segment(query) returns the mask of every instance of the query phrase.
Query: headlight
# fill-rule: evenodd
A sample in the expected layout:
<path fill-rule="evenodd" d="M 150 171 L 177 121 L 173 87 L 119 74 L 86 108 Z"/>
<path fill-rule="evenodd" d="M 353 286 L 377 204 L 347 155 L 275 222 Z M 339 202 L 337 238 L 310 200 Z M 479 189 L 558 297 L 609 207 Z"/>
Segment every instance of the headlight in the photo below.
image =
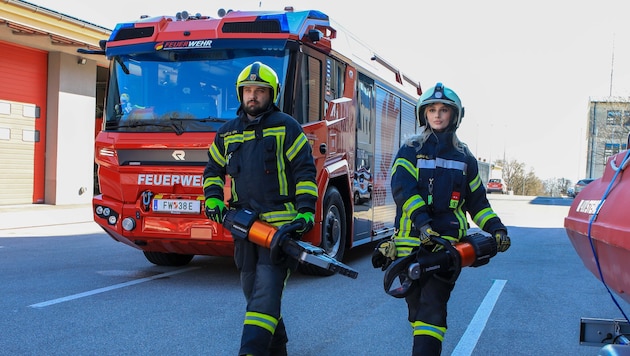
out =
<path fill-rule="evenodd" d="M 108 207 L 99 205 L 95 207 L 95 212 L 98 217 L 104 219 L 106 219 L 110 225 L 114 225 L 117 223 L 119 215 L 120 214 Z"/>

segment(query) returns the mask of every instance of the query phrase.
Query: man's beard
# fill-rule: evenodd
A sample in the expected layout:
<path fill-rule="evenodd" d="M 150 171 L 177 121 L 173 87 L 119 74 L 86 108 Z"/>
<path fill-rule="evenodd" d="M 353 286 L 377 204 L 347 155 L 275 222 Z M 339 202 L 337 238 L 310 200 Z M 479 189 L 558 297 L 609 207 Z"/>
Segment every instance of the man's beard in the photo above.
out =
<path fill-rule="evenodd" d="M 267 110 L 268 105 L 264 106 L 259 102 L 254 102 L 257 104 L 253 106 L 247 105 L 248 104 L 243 105 L 243 110 L 249 115 L 255 117 L 259 116 L 261 114 Z"/>

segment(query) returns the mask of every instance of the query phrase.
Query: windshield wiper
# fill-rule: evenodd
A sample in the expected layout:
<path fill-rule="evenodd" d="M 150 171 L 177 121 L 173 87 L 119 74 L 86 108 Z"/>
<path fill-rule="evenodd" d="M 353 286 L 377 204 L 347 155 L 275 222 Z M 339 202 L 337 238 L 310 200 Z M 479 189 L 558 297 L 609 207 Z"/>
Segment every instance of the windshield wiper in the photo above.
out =
<path fill-rule="evenodd" d="M 184 129 L 174 123 L 168 124 L 155 123 L 137 122 L 133 122 L 121 125 L 116 125 L 112 127 L 107 127 L 112 129 L 123 128 L 149 127 L 162 127 L 171 128 L 177 135 L 181 135 L 184 133 Z"/>
<path fill-rule="evenodd" d="M 215 117 L 209 117 L 200 119 L 196 118 L 188 118 L 170 117 L 170 120 L 177 121 L 186 121 L 207 122 L 226 122 L 232 120 L 230 119 L 221 118 Z"/>

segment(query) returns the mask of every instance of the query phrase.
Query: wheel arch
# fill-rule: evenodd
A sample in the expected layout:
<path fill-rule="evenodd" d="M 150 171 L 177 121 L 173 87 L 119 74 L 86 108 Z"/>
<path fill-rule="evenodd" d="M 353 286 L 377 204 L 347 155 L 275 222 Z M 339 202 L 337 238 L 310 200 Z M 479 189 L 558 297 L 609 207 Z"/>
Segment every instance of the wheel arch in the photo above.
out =
<path fill-rule="evenodd" d="M 321 243 L 321 236 L 322 232 L 321 223 L 323 219 L 323 211 L 324 209 L 323 198 L 327 190 L 331 187 L 335 187 L 339 192 L 344 205 L 346 232 L 345 247 L 352 247 L 354 234 L 353 215 L 354 204 L 353 199 L 350 172 L 348 164 L 346 160 L 341 160 L 324 168 L 321 172 L 318 178 L 318 185 L 319 195 L 322 199 L 319 199 L 316 208 L 316 217 L 320 224 L 318 228 L 314 229 L 307 239 L 317 246 Z"/>
<path fill-rule="evenodd" d="M 344 176 L 340 176 L 332 178 L 329 185 L 335 187 L 339 192 L 344 203 L 345 218 L 346 230 L 346 235 L 345 244 L 346 250 L 352 247 L 353 241 L 354 232 L 353 219 L 353 209 L 354 205 L 352 193 L 352 189 L 348 186 L 347 182 L 349 181 L 349 175 Z"/>

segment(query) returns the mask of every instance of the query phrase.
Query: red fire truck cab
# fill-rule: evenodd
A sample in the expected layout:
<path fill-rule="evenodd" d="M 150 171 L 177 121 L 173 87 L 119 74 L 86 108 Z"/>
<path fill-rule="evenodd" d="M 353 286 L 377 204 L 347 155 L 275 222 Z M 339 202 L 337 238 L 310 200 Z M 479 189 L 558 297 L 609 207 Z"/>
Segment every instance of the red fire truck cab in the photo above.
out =
<path fill-rule="evenodd" d="M 312 147 L 318 171 L 318 186 L 321 198 L 318 202 L 314 229 L 303 239 L 323 248 L 329 255 L 341 260 L 346 249 L 391 233 L 394 207 L 392 200 L 386 198 L 388 167 L 400 143 L 401 124 L 414 128 L 413 106 L 420 91 L 418 85 L 376 61 L 363 68 L 333 47 L 337 32 L 331 25 L 327 15 L 313 10 L 297 12 L 288 10 L 276 12 L 251 12 L 233 11 L 221 18 L 181 13 L 176 16 L 161 16 L 117 25 L 108 40 L 102 42 L 103 53 L 111 60 L 103 126 L 96 138 L 95 151 L 100 192 L 93 200 L 94 219 L 114 239 L 142 250 L 149 261 L 159 265 L 185 265 L 196 255 L 231 256 L 234 250 L 230 233 L 205 217 L 203 208 L 202 173 L 208 158 L 208 149 L 216 131 L 223 123 L 236 117 L 239 106 L 235 84 L 238 73 L 253 61 L 260 61 L 274 68 L 281 84 L 278 106 L 301 123 Z M 361 206 L 362 214 L 357 216 L 353 202 L 353 180 L 355 170 L 376 181 L 366 182 L 374 191 Z"/>

